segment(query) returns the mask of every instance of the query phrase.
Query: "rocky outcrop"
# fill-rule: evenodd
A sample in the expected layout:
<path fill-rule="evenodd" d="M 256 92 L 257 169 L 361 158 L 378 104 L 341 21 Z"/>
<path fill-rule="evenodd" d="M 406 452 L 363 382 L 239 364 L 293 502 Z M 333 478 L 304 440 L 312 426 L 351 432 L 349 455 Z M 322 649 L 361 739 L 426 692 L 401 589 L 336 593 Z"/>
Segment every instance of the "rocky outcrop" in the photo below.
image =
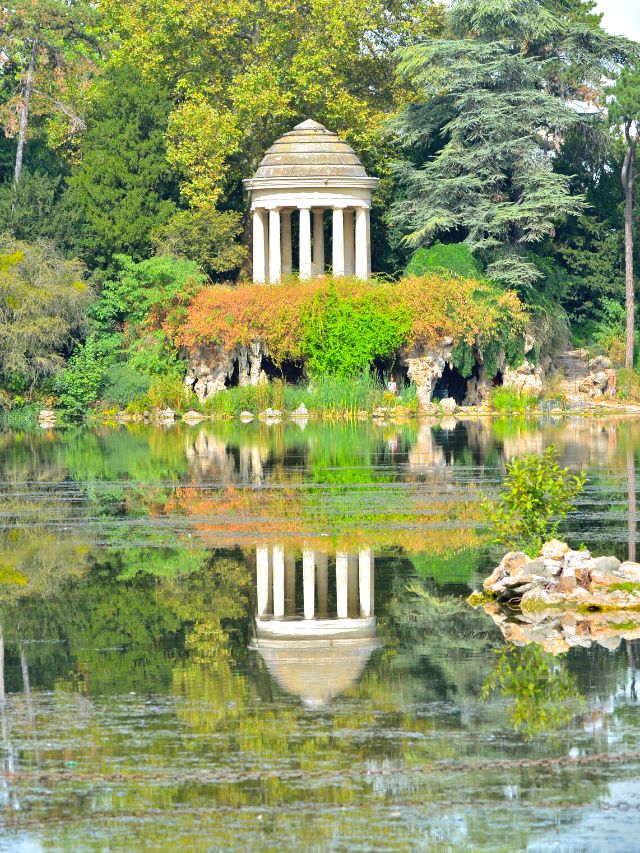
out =
<path fill-rule="evenodd" d="M 615 396 L 617 388 L 616 372 L 612 368 L 612 363 L 609 358 L 602 356 L 598 356 L 588 362 L 588 374 L 578 387 L 579 392 L 592 397 L 608 396 L 609 397 Z"/>
<path fill-rule="evenodd" d="M 450 338 L 446 338 L 440 347 L 432 348 L 415 348 L 402 354 L 402 361 L 407 366 L 409 379 L 416 384 L 416 393 L 419 404 L 423 407 L 430 405 L 435 384 L 443 374 L 447 363 L 451 361 L 454 341 Z"/>
<path fill-rule="evenodd" d="M 542 394 L 545 374 L 543 368 L 540 364 L 534 364 L 526 359 L 518 368 L 512 368 L 505 365 L 503 372 L 503 386 L 506 388 L 511 388 L 524 395 L 539 396 Z"/>
<path fill-rule="evenodd" d="M 38 422 L 39 420 L 39 426 L 44 429 L 50 429 L 56 426 L 57 418 L 55 411 L 51 409 L 44 409 L 39 412 Z"/>
<path fill-rule="evenodd" d="M 229 352 L 220 347 L 201 345 L 194 349 L 190 355 L 187 375 L 185 381 L 187 388 L 194 391 L 202 402 L 208 398 L 223 390 L 232 379 L 237 369 L 237 384 L 241 386 L 256 385 L 268 379 L 262 368 L 262 359 L 269 355 L 260 341 L 254 341 L 249 346 L 237 347 Z"/>
<path fill-rule="evenodd" d="M 614 557 L 593 558 L 587 550 L 572 551 L 567 544 L 554 540 L 544 545 L 538 557 L 532 559 L 522 552 L 509 552 L 483 584 L 485 592 L 499 602 L 518 604 L 523 612 L 549 609 L 555 607 L 570 607 L 585 610 L 640 610 L 640 564 L 633 562 L 621 562 Z"/>

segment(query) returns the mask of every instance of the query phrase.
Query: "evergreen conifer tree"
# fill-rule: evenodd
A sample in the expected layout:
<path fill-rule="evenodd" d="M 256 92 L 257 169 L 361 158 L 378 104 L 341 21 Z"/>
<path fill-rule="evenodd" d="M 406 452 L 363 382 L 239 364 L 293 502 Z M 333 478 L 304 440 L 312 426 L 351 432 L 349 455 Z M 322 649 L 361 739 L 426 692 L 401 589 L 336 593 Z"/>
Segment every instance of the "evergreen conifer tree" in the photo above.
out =
<path fill-rule="evenodd" d="M 609 36 L 601 30 L 591 2 L 572 0 L 455 0 L 447 12 L 447 27 L 444 39 L 430 39 L 400 51 L 400 73 L 416 86 L 422 97 L 404 109 L 395 125 L 408 157 L 394 166 L 400 193 L 389 218 L 411 246 L 428 245 L 437 236 L 465 241 L 486 261 L 488 276 L 520 288 L 533 285 L 542 273 L 528 256 L 526 250 L 553 234 L 556 223 L 583 208 L 583 197 L 571 195 L 570 177 L 553 171 L 554 157 L 568 131 L 577 124 L 595 121 L 601 81 L 616 63 L 626 63 L 635 48 L 626 39 Z"/>

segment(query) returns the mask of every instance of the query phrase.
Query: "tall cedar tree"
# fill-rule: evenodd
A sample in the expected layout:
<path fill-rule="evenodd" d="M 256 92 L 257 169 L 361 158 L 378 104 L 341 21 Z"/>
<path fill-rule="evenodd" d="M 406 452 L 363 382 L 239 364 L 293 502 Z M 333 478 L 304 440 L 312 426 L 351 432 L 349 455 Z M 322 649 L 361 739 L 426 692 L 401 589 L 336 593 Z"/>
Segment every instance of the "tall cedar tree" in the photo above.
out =
<path fill-rule="evenodd" d="M 81 161 L 68 180 L 69 187 L 66 204 L 81 211 L 84 220 L 81 232 L 80 248 L 90 266 L 108 265 L 115 254 L 127 254 L 138 260 L 151 254 L 150 232 L 167 222 L 176 209 L 175 200 L 178 194 L 177 181 L 167 161 L 165 136 L 171 102 L 163 87 L 146 85 L 138 71 L 128 66 L 109 69 L 95 86 L 92 109 L 88 117 L 88 128 L 80 149 Z"/>
<path fill-rule="evenodd" d="M 455 0 L 448 11 L 445 37 L 400 49 L 400 74 L 418 88 L 423 97 L 404 109 L 394 125 L 407 152 L 407 159 L 394 166 L 400 192 L 389 217 L 410 246 L 429 244 L 436 236 L 465 240 L 486 263 L 489 277 L 523 288 L 533 285 L 543 274 L 527 256 L 526 249 L 553 235 L 556 223 L 583 208 L 583 198 L 570 195 L 570 177 L 554 172 L 553 159 L 565 136 L 576 124 L 597 121 L 576 106 L 597 102 L 602 78 L 616 63 L 626 63 L 635 48 L 627 39 L 609 36 L 601 30 L 591 2 L 580 3 L 575 0 Z"/>
<path fill-rule="evenodd" d="M 635 163 L 640 131 L 640 67 L 633 70 L 623 69 L 612 92 L 614 97 L 609 107 L 609 116 L 613 125 L 622 130 L 624 136 L 625 152 L 621 174 L 625 200 L 625 271 L 626 333 L 625 366 L 629 368 L 633 367 L 634 355 L 635 302 L 633 226 Z"/>

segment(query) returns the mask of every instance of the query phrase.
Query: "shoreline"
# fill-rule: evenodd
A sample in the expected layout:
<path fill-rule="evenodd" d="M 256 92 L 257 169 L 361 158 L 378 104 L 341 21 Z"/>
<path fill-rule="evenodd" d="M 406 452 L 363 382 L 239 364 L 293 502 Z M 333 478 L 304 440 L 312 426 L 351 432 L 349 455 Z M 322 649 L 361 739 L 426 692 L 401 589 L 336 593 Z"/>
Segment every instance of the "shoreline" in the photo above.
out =
<path fill-rule="evenodd" d="M 382 426 L 415 422 L 437 424 L 445 421 L 450 428 L 451 423 L 478 420 L 518 420 L 579 418 L 586 420 L 627 419 L 640 417 L 640 404 L 615 405 L 607 403 L 572 409 L 533 409 L 523 412 L 503 412 L 476 407 L 460 407 L 451 412 L 420 410 L 416 411 L 401 407 L 381 407 L 372 411 L 323 410 L 306 412 L 270 410 L 257 413 L 247 411 L 238 415 L 203 413 L 194 411 L 183 412 L 166 409 L 133 414 L 124 412 L 98 412 L 82 419 L 66 419 L 63 414 L 47 409 L 47 416 L 40 419 L 36 413 L 16 411 L 15 417 L 0 417 L 0 430 L 33 429 L 45 430 L 72 427 L 117 427 L 133 425 L 168 426 L 179 423 L 189 426 L 197 426 L 203 423 L 247 424 L 262 424 L 268 427 L 291 424 L 303 426 L 310 422 L 329 424 L 344 423 L 367 423 Z"/>

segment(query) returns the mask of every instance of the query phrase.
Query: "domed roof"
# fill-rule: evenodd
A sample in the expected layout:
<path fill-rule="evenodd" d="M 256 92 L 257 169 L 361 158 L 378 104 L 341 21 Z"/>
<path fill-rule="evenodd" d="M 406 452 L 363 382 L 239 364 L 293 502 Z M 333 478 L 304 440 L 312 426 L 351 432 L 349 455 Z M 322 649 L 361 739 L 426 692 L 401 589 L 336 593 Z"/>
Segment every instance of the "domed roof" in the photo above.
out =
<path fill-rule="evenodd" d="M 312 120 L 307 120 L 298 125 L 275 142 L 267 151 L 253 179 L 326 177 L 331 178 L 367 178 L 366 172 L 352 148 L 335 134 L 319 123 Z"/>

